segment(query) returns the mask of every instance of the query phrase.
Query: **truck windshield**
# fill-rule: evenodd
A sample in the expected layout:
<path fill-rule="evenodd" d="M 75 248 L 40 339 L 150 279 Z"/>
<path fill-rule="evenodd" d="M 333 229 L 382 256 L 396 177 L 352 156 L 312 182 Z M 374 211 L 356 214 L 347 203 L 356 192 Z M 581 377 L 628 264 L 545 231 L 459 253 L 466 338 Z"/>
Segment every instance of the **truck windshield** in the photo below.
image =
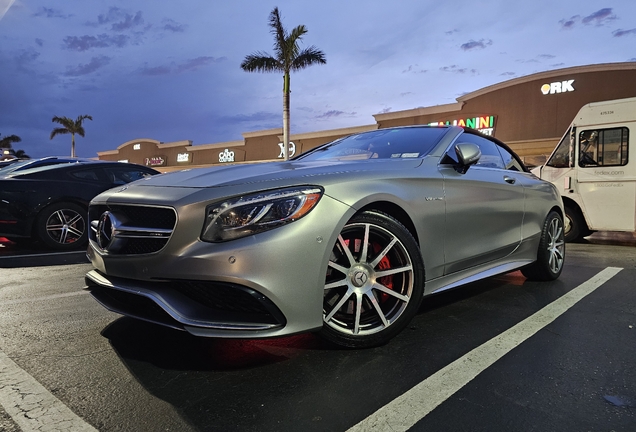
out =
<path fill-rule="evenodd" d="M 570 133 L 571 129 L 568 129 L 554 151 L 550 158 L 546 164 L 548 166 L 556 168 L 565 168 L 570 167 Z"/>

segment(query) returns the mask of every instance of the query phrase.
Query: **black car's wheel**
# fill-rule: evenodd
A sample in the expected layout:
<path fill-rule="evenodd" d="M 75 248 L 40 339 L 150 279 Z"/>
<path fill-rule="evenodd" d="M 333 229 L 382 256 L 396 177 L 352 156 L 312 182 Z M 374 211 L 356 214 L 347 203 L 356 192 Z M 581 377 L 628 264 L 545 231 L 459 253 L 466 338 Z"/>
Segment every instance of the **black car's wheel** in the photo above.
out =
<path fill-rule="evenodd" d="M 591 233 L 587 226 L 581 213 L 578 209 L 570 205 L 566 205 L 565 208 L 564 233 L 566 242 L 574 242 L 578 241 Z"/>
<path fill-rule="evenodd" d="M 50 248 L 60 250 L 68 250 L 82 248 L 87 242 L 87 211 L 80 206 L 73 203 L 58 203 L 45 208 L 38 216 L 36 220 L 36 232 L 38 237 L 44 244 Z"/>
<path fill-rule="evenodd" d="M 337 345 L 357 348 L 377 346 L 386 343 L 406 326 L 417 312 L 423 296 L 424 284 L 424 267 L 418 245 L 409 231 L 395 219 L 383 213 L 366 212 L 355 216 L 344 226 L 333 248 L 328 265 L 324 291 L 322 336 Z"/>
<path fill-rule="evenodd" d="M 548 281 L 557 279 L 561 273 L 563 268 L 565 257 L 565 250 L 564 227 L 562 218 L 557 212 L 551 211 L 545 221 L 537 253 L 537 261 L 530 265 L 521 269 L 522 273 L 530 280 Z"/>

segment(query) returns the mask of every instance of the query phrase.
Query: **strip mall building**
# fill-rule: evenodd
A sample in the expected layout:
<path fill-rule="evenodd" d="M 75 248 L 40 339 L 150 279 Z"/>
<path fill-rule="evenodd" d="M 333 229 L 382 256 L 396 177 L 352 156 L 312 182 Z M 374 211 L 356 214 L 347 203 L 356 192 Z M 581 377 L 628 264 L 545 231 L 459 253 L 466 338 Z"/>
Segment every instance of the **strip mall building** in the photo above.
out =
<path fill-rule="evenodd" d="M 502 82 L 461 96 L 455 103 L 374 115 L 375 124 L 291 135 L 290 155 L 299 154 L 319 145 L 353 133 L 395 126 L 441 124 L 450 124 L 476 128 L 505 142 L 522 157 L 528 165 L 542 164 L 558 142 L 580 108 L 587 103 L 636 96 L 636 62 L 628 62 L 574 67 L 538 73 Z M 161 171 L 243 162 L 271 161 L 282 157 L 282 128 L 243 133 L 243 140 L 194 146 L 190 140 L 166 143 L 147 138 L 131 140 L 110 151 L 98 152 L 98 159 L 130 162 L 154 167 Z"/>

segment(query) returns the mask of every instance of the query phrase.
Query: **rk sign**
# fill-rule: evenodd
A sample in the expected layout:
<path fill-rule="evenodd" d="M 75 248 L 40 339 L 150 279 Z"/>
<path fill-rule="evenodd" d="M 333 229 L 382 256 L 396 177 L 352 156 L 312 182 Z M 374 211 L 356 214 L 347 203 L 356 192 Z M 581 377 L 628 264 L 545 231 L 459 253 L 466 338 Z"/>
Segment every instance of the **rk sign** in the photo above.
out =
<path fill-rule="evenodd" d="M 541 86 L 541 91 L 544 95 L 562 93 L 568 92 L 572 92 L 576 89 L 572 85 L 575 80 L 566 80 L 568 81 L 554 82 L 549 84 L 545 84 Z"/>

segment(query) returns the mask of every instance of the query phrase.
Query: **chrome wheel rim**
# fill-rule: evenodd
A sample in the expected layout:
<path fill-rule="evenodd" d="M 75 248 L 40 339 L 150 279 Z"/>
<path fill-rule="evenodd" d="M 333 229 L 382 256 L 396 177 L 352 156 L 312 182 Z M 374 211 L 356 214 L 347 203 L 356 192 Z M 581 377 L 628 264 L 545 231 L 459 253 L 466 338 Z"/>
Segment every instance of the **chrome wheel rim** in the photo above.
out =
<path fill-rule="evenodd" d="M 384 330 L 397 321 L 409 304 L 413 290 L 414 278 L 413 266 L 410 255 L 400 240 L 392 233 L 383 227 L 370 223 L 354 223 L 344 227 L 334 247 L 329 261 L 324 289 L 323 320 L 331 328 L 348 335 L 368 335 Z"/>
<path fill-rule="evenodd" d="M 52 213 L 46 221 L 46 231 L 49 237 L 58 244 L 69 244 L 74 243 L 81 238 L 85 231 L 85 220 L 80 214 L 70 209 L 61 209 Z"/>
<path fill-rule="evenodd" d="M 554 273 L 558 273 L 562 268 L 564 260 L 564 250 L 565 246 L 564 237 L 564 230 L 560 219 L 555 217 L 550 223 L 548 230 L 548 250 L 549 256 L 548 263 L 550 270 Z"/>

